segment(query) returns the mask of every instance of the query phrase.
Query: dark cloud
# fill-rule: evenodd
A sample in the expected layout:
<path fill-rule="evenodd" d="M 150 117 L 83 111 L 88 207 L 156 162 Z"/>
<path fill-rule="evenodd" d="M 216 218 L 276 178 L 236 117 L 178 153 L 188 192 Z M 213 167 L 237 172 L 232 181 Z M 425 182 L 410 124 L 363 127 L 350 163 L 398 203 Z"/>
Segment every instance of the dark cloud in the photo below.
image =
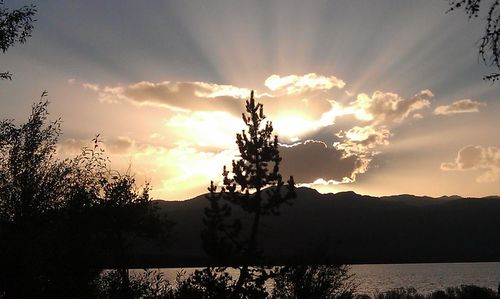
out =
<path fill-rule="evenodd" d="M 329 147 L 321 141 L 308 141 L 291 146 L 284 146 L 280 147 L 280 153 L 283 159 L 280 169 L 284 177 L 293 175 L 296 182 L 301 183 L 311 183 L 318 179 L 323 179 L 326 181 L 333 180 L 338 182 L 347 181 L 354 181 L 357 174 L 362 173 L 366 170 L 367 162 L 361 158 L 355 155 L 348 155 L 346 151 L 333 147 Z"/>

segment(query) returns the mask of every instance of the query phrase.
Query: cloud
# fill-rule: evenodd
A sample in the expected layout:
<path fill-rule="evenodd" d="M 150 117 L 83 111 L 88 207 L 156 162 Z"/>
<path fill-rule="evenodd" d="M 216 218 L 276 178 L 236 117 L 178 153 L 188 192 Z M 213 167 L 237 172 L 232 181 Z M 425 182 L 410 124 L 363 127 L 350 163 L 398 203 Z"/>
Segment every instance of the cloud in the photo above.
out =
<path fill-rule="evenodd" d="M 321 182 L 334 183 L 347 183 L 354 182 L 359 174 L 365 173 L 368 169 L 373 157 L 379 153 L 380 146 L 388 145 L 391 134 L 389 129 L 385 127 L 363 126 L 364 127 L 356 126 L 346 131 L 341 131 L 336 134 L 337 141 L 331 146 L 327 146 L 324 142 L 312 139 L 304 142 L 300 142 L 290 145 L 282 145 L 280 148 L 280 153 L 283 159 L 280 169 L 285 177 L 293 174 L 296 182 L 308 184 Z"/>
<path fill-rule="evenodd" d="M 430 101 L 434 95 L 430 90 L 422 90 L 411 98 L 405 99 L 394 93 L 386 92 L 376 91 L 370 96 L 364 93 L 358 94 L 356 101 L 352 102 L 350 107 L 349 107 L 359 120 L 372 121 L 375 123 L 392 122 L 401 122 L 413 112 L 426 108 L 430 106 Z"/>
<path fill-rule="evenodd" d="M 345 83 L 343 80 L 339 79 L 334 76 L 329 76 L 329 77 L 318 75 L 314 73 L 310 73 L 302 76 L 292 75 L 281 77 L 275 74 L 267 78 L 264 83 L 266 87 L 273 91 L 286 91 L 287 94 L 300 94 L 306 92 L 322 90 L 329 90 L 335 87 L 340 89 L 344 87 Z"/>
<path fill-rule="evenodd" d="M 104 142 L 104 145 L 105 143 L 107 149 L 113 154 L 124 154 L 129 152 L 129 151 L 132 147 L 134 143 L 134 142 L 130 137 L 124 136 L 120 136 L 115 139 L 109 140 Z"/>
<path fill-rule="evenodd" d="M 337 92 L 347 84 L 343 81 L 334 76 L 324 76 L 313 73 L 302 75 L 290 75 L 286 76 L 272 75 L 265 80 L 264 85 L 270 89 L 270 93 L 255 93 L 256 100 L 264 105 L 266 114 L 281 127 L 288 125 L 298 119 L 302 119 L 304 129 L 294 127 L 289 137 L 293 139 L 297 137 L 295 133 L 302 133 L 332 124 L 337 116 L 352 114 L 356 116 L 358 120 L 370 121 L 374 124 L 400 122 L 411 115 L 418 118 L 422 115 L 415 112 L 429 106 L 433 93 L 428 90 L 423 90 L 411 98 L 405 99 L 395 93 L 376 91 L 370 96 L 364 93 L 358 94 L 357 99 L 345 107 L 334 98 L 344 96 L 344 92 Z M 151 82 L 144 81 L 124 86 L 108 86 L 100 87 L 95 84 L 83 83 L 84 88 L 97 92 L 101 101 L 110 103 L 129 102 L 138 105 L 146 105 L 166 108 L 174 111 L 186 113 L 207 112 L 226 112 L 239 118 L 250 93 L 250 89 L 229 85 L 222 85 L 213 83 L 184 81 L 178 82 L 165 81 L 161 82 Z"/>
<path fill-rule="evenodd" d="M 65 157 L 79 155 L 82 151 L 82 149 L 90 144 L 90 140 L 84 140 L 72 138 L 68 138 L 61 142 L 57 145 L 57 153 L 60 155 Z"/>
<path fill-rule="evenodd" d="M 500 180 L 500 148 L 492 146 L 487 147 L 479 146 L 469 145 L 459 150 L 454 162 L 445 162 L 441 164 L 441 169 L 445 171 L 468 171 L 473 170 L 482 171 L 481 175 L 475 180 L 480 183 L 496 182 Z"/>
<path fill-rule="evenodd" d="M 87 83 L 83 83 L 82 85 L 85 89 L 89 89 L 93 91 L 99 91 L 99 86 L 96 84 Z"/>
<path fill-rule="evenodd" d="M 391 134 L 390 130 L 385 127 L 364 126 L 364 127 L 356 126 L 345 132 L 341 131 L 335 135 L 345 139 L 344 141 L 335 143 L 337 147 L 344 150 L 350 154 L 355 154 L 366 159 L 370 159 L 379 152 L 374 149 L 381 145 L 388 145 Z"/>
<path fill-rule="evenodd" d="M 376 91 L 370 96 L 363 93 L 358 95 L 355 101 L 348 104 L 341 102 L 347 95 L 355 95 L 342 89 L 347 83 L 334 76 L 326 76 L 310 73 L 305 75 L 269 76 L 263 84 L 269 89 L 264 92 L 255 91 L 255 99 L 264 105 L 264 114 L 273 122 L 275 133 L 279 135 L 282 142 L 297 142 L 291 145 L 283 145 L 279 148 L 283 158 L 281 169 L 284 176 L 293 174 L 298 183 L 324 182 L 331 183 L 343 183 L 354 182 L 357 176 L 367 171 L 374 156 L 378 154 L 382 146 L 388 145 L 391 134 L 388 126 L 399 123 L 410 117 L 419 118 L 421 110 L 429 106 L 433 93 L 428 90 L 423 90 L 407 100 L 396 93 Z M 168 142 L 175 145 L 175 149 L 167 149 L 162 154 L 171 164 L 162 168 L 169 187 L 176 188 L 178 182 L 184 177 L 193 177 L 188 173 L 196 173 L 199 178 L 207 179 L 213 171 L 203 170 L 215 161 L 222 167 L 221 160 L 229 161 L 236 150 L 234 136 L 244 128 L 240 117 L 250 93 L 249 89 L 236 86 L 192 81 L 177 81 L 150 82 L 144 81 L 128 85 L 102 86 L 86 83 L 81 84 L 84 88 L 96 92 L 101 101 L 111 103 L 130 103 L 164 108 L 176 112 L 164 121 L 165 126 L 151 136 L 146 143 L 164 144 Z M 143 166 L 152 164 L 143 157 L 150 157 L 151 145 L 139 144 L 127 137 L 119 137 L 104 146 L 113 154 L 124 157 L 130 155 Z M 170 142 L 161 138 L 165 134 L 171 138 Z M 182 160 L 181 154 L 192 160 Z M 216 174 L 220 177 L 220 169 L 216 169 Z M 150 169 L 158 169 L 156 164 Z"/>
<path fill-rule="evenodd" d="M 479 106 L 485 106 L 486 104 L 476 101 L 469 99 L 461 99 L 463 100 L 456 101 L 449 105 L 444 105 L 436 107 L 433 113 L 436 115 L 449 115 L 463 113 L 468 113 L 479 112 Z"/>
<path fill-rule="evenodd" d="M 100 101 L 111 103 L 127 102 L 139 105 L 146 105 L 166 108 L 173 111 L 188 112 L 228 112 L 239 117 L 244 109 L 245 101 L 250 95 L 250 90 L 229 85 L 222 85 L 200 82 L 171 82 L 167 81 L 158 83 L 144 81 L 126 86 L 106 86 L 100 89 L 94 84 L 85 83 L 84 87 L 98 92 Z M 331 109 L 330 103 L 325 99 L 309 99 L 307 95 L 277 96 L 266 94 L 256 94 L 257 100 L 264 104 L 266 111 L 272 115 L 277 115 L 281 111 L 295 112 L 316 117 Z"/>
<path fill-rule="evenodd" d="M 107 86 L 98 90 L 100 101 L 113 103 L 127 101 L 139 105 L 148 105 L 168 108 L 174 111 L 230 111 L 234 113 L 241 113 L 244 103 L 243 99 L 247 98 L 250 94 L 250 90 L 229 85 L 220 85 L 202 82 L 171 82 L 167 81 L 156 83 L 144 81 L 126 86 Z"/>
<path fill-rule="evenodd" d="M 128 102 L 138 105 L 144 105 L 160 107 L 179 112 L 227 112 L 239 118 L 244 110 L 245 101 L 250 95 L 250 89 L 228 85 L 222 85 L 204 82 L 173 82 L 169 81 L 157 82 L 144 81 L 124 86 L 119 85 L 100 87 L 96 84 L 86 83 L 81 84 L 85 88 L 97 92 L 100 101 L 110 103 Z M 312 73 L 302 76 L 293 75 L 282 77 L 275 75 L 269 77 L 266 82 L 275 88 L 275 93 L 262 93 L 256 92 L 255 99 L 264 105 L 266 114 L 273 119 L 282 116 L 298 116 L 309 121 L 321 118 L 323 114 L 329 112 L 333 107 L 330 99 L 323 92 L 336 88 L 340 88 L 346 84 L 342 81 L 333 76 L 327 77 Z"/>
<path fill-rule="evenodd" d="M 301 133 L 333 124 L 336 117 L 344 115 L 355 115 L 358 120 L 370 121 L 374 124 L 400 122 L 411 115 L 416 118 L 421 118 L 421 114 L 415 112 L 430 106 L 430 99 L 434 96 L 430 90 L 423 90 L 411 98 L 405 99 L 395 93 L 376 91 L 370 96 L 364 93 L 358 94 L 357 99 L 348 105 L 341 104 L 336 97 L 343 98 L 345 92 L 337 92 L 347 84 L 343 81 L 334 76 L 324 76 L 313 73 L 302 75 L 279 76 L 275 74 L 270 76 L 265 80 L 264 85 L 270 89 L 271 93 L 255 93 L 256 100 L 263 104 L 267 115 L 282 126 L 290 124 L 292 120 L 303 119 L 305 131 L 296 127 L 292 131 Z M 190 81 L 173 81 L 153 82 L 143 81 L 129 85 L 105 86 L 101 87 L 97 84 L 81 83 L 84 88 L 95 91 L 98 95 L 100 101 L 111 103 L 127 102 L 139 105 L 146 105 L 166 108 L 173 111 L 186 113 L 207 112 L 226 112 L 239 118 L 250 93 L 250 89 L 229 85 L 222 85 L 213 83 Z"/>
<path fill-rule="evenodd" d="M 298 143 L 291 146 L 280 146 L 280 152 L 282 159 L 280 170 L 284 178 L 293 175 L 296 183 L 312 183 L 318 179 L 322 179 L 326 181 L 345 182 L 351 182 L 355 180 L 357 174 L 365 172 L 367 168 L 367 161 L 353 154 L 349 154 L 344 150 L 333 147 L 329 147 L 324 143 L 320 141 L 309 140 L 302 143 Z"/>

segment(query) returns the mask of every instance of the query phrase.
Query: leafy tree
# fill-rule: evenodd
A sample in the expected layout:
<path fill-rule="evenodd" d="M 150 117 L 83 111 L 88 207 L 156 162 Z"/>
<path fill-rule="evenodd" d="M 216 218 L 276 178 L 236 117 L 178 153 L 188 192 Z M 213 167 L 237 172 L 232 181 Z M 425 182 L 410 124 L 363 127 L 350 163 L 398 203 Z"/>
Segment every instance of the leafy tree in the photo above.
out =
<path fill-rule="evenodd" d="M 0 296 L 21 297 L 91 296 L 94 292 L 92 283 L 105 266 L 116 268 L 124 290 L 130 290 L 130 282 L 127 269 L 132 257 L 129 245 L 137 238 L 157 238 L 164 236 L 171 224 L 161 219 L 149 196 L 149 184 L 142 188 L 136 187 L 134 176 L 111 171 L 108 166 L 108 161 L 97 137 L 92 148 L 83 148 L 82 154 L 73 159 L 58 160 L 56 156 L 61 120 L 48 122 L 48 104 L 45 91 L 39 102 L 33 105 L 31 115 L 26 123 L 17 126 L 12 120 L 0 121 L 0 241 Z"/>
<path fill-rule="evenodd" d="M 101 203 L 98 210 L 102 218 L 100 233 L 102 234 L 103 246 L 105 253 L 105 259 L 110 262 L 112 267 L 115 268 L 121 279 L 125 292 L 129 287 L 130 283 L 129 276 L 129 268 L 133 258 L 131 250 L 136 242 L 141 238 L 156 239 L 156 240 L 165 238 L 171 223 L 160 217 L 152 203 L 149 194 L 150 188 L 147 183 L 141 190 L 138 190 L 135 184 L 135 178 L 128 174 L 123 175 L 115 174 L 101 182 L 102 186 L 102 192 Z"/>
<path fill-rule="evenodd" d="M 31 115 L 26 123 L 18 126 L 11 120 L 4 120 L 0 122 L 0 236 L 2 240 L 2 245 L 0 249 L 0 290 L 9 290 L 18 294 L 27 293 L 41 288 L 47 280 L 50 275 L 48 270 L 51 266 L 47 256 L 53 256 L 48 240 L 52 237 L 54 219 L 48 216 L 62 206 L 70 186 L 69 182 L 72 175 L 71 163 L 67 160 L 60 161 L 54 158 L 60 129 L 60 119 L 47 124 L 47 106 L 46 95 L 44 91 L 39 102 L 33 105 Z"/>
<path fill-rule="evenodd" d="M 500 0 L 449 0 L 450 6 L 449 12 L 458 9 L 464 9 L 466 12 L 469 18 L 477 18 L 481 10 L 485 7 L 487 11 L 485 31 L 479 41 L 479 55 L 482 61 L 488 66 L 495 67 L 497 71 L 483 77 L 484 80 L 490 80 L 494 82 L 500 79 Z"/>
<path fill-rule="evenodd" d="M 290 204 L 295 195 L 295 188 L 292 176 L 285 185 L 279 170 L 281 159 L 278 148 L 278 137 L 273 135 L 272 122 L 265 122 L 262 104 L 255 102 L 253 90 L 249 98 L 246 102 L 246 114 L 242 114 L 243 120 L 247 127 L 247 131 L 243 130 L 241 134 L 237 134 L 236 139 L 240 154 L 240 159 L 232 162 L 232 172 L 223 167 L 223 181 L 220 189 L 211 181 L 208 198 L 210 205 L 206 208 L 204 222 L 207 228 L 201 233 L 206 252 L 222 263 L 239 269 L 239 277 L 232 287 L 232 297 L 237 298 L 254 297 L 265 297 L 264 283 L 269 277 L 269 272 L 263 267 L 258 266 L 263 262 L 263 257 L 258 245 L 258 237 L 262 216 L 277 215 L 279 207 L 283 204 Z M 243 224 L 238 218 L 231 221 L 232 207 L 240 207 L 250 218 L 247 228 Z"/>
<path fill-rule="evenodd" d="M 30 118 L 25 124 L 18 126 L 11 120 L 4 120 L 0 122 L 0 199 L 0 221 L 22 221 L 32 219 L 58 207 L 62 204 L 68 187 L 66 183 L 71 174 L 71 166 L 68 160 L 60 161 L 54 158 L 58 139 L 60 132 L 60 118 L 46 125 L 48 113 L 47 109 L 48 101 L 43 99 L 48 95 L 44 91 L 39 102 L 33 106 Z"/>
<path fill-rule="evenodd" d="M 3 0 L 0 0 L 0 48 L 4 54 L 11 46 L 12 46 L 16 43 L 24 43 L 29 36 L 30 38 L 33 27 L 34 20 L 33 18 L 36 12 L 36 7 L 33 5 L 25 5 L 18 9 L 12 10 L 5 7 Z M 12 76 L 11 72 L 0 72 L 0 79 L 7 79 L 11 80 Z"/>

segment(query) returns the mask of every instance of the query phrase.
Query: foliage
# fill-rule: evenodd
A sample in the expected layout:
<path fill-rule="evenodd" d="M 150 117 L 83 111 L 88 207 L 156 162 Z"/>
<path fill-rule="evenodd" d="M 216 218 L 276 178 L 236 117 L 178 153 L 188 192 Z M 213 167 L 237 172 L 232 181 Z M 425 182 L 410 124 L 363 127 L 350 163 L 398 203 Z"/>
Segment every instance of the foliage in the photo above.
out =
<path fill-rule="evenodd" d="M 20 126 L 16 126 L 13 120 L 4 120 L 0 122 L 0 195 L 2 199 L 0 203 L 0 221 L 21 221 L 35 218 L 47 212 L 58 208 L 63 202 L 69 186 L 68 181 L 72 175 L 69 160 L 61 161 L 54 159 L 58 138 L 60 134 L 60 118 L 46 125 L 48 113 L 47 108 L 48 102 L 44 100 L 46 94 L 44 91 L 39 102 L 33 105 L 31 115 L 27 122 Z"/>
<path fill-rule="evenodd" d="M 277 267 L 273 275 L 273 283 L 272 298 L 325 298 L 354 298 L 355 286 L 349 273 L 349 268 L 344 265 L 287 265 L 289 266 Z"/>
<path fill-rule="evenodd" d="M 285 185 L 279 172 L 279 167 L 281 160 L 278 148 L 278 137 L 272 135 L 273 131 L 272 123 L 267 121 L 264 125 L 265 118 L 262 104 L 255 102 L 253 91 L 246 103 L 246 109 L 247 115 L 242 114 L 242 118 L 248 129 L 237 135 L 236 140 L 240 154 L 240 159 L 232 162 L 232 172 L 223 167 L 223 181 L 220 190 L 211 182 L 208 196 L 209 206 L 205 211 L 204 223 L 206 227 L 202 234 L 205 251 L 220 263 L 231 265 L 239 269 L 239 277 L 233 288 L 232 297 L 243 298 L 249 297 L 253 298 L 264 297 L 266 293 L 264 283 L 269 277 L 268 271 L 263 267 L 257 266 L 263 262 L 258 246 L 258 235 L 262 216 L 271 215 L 277 215 L 279 207 L 283 204 L 290 204 L 296 193 L 292 176 Z M 231 219 L 233 206 L 239 207 L 250 216 L 249 228 L 244 229 L 242 221 L 238 219 Z"/>
<path fill-rule="evenodd" d="M 99 199 L 101 203 L 95 211 L 101 217 L 100 226 L 98 233 L 101 237 L 100 241 L 104 251 L 104 257 L 117 272 L 122 276 L 122 280 L 127 288 L 128 280 L 128 268 L 132 258 L 130 250 L 137 239 L 142 237 L 144 238 L 157 239 L 164 237 L 170 225 L 161 219 L 152 205 L 149 196 L 149 185 L 147 185 L 141 190 L 136 190 L 135 179 L 128 174 L 122 176 L 117 174 L 101 181 L 102 195 Z"/>
<path fill-rule="evenodd" d="M 500 294 L 499 294 L 488 288 L 471 285 L 462 285 L 459 287 L 453 287 L 447 288 L 445 292 L 439 291 L 431 293 L 430 299 L 450 298 L 457 299 L 467 299 L 471 298 L 478 299 L 496 299 L 500 298 Z"/>
<path fill-rule="evenodd" d="M 500 0 L 449 0 L 450 6 L 449 11 L 462 8 L 465 10 L 469 18 L 477 18 L 482 8 L 487 7 L 487 11 L 485 31 L 479 41 L 479 55 L 482 61 L 487 65 L 492 67 L 496 67 L 498 71 L 490 74 L 483 77 L 484 80 L 489 80 L 493 82 L 500 80 Z"/>
<path fill-rule="evenodd" d="M 12 10 L 9 9 L 4 6 L 3 0 L 0 0 L 0 50 L 4 53 L 12 46 L 16 43 L 24 43 L 29 36 L 30 38 L 33 27 L 34 20 L 33 18 L 36 12 L 36 7 L 33 5 L 25 5 L 18 9 Z M 12 79 L 12 74 L 8 72 L 0 72 L 0 79 Z"/>
<path fill-rule="evenodd" d="M 121 174 L 108 168 L 108 161 L 97 137 L 92 148 L 83 148 L 82 154 L 73 159 L 59 160 L 56 155 L 61 121 L 48 122 L 48 103 L 44 92 L 40 101 L 33 105 L 31 114 L 27 122 L 18 126 L 11 120 L 0 121 L 0 238 L 2 242 L 0 249 L 0 293 L 12 297 L 90 296 L 93 292 L 92 282 L 105 266 L 116 268 L 123 282 L 122 288 L 126 289 L 130 287 L 127 267 L 131 259 L 130 244 L 137 238 L 147 238 L 158 239 L 166 234 L 171 224 L 159 216 L 149 197 L 149 184 L 141 188 L 137 187 L 133 175 Z"/>
<path fill-rule="evenodd" d="M 146 269 L 143 274 L 136 274 L 131 276 L 128 288 L 124 289 L 123 287 L 124 283 L 121 275 L 117 270 L 105 271 L 94 281 L 97 297 L 102 298 L 174 298 L 174 289 L 173 287 L 160 271 L 154 271 Z"/>
<path fill-rule="evenodd" d="M 46 93 L 43 93 L 39 102 L 33 105 L 31 115 L 26 123 L 18 126 L 11 120 L 4 120 L 0 122 L 0 236 L 2 240 L 0 251 L 0 290 L 10 290 L 15 293 L 29 293 L 47 287 L 47 283 L 52 275 L 57 275 L 56 270 L 51 268 L 54 258 L 54 251 L 57 246 L 56 242 L 55 219 L 51 216 L 62 206 L 71 181 L 72 175 L 71 163 L 67 160 L 61 161 L 54 158 L 60 129 L 60 119 L 47 124 L 47 108 Z"/>
<path fill-rule="evenodd" d="M 232 288 L 235 283 L 234 279 L 227 273 L 223 267 L 208 267 L 201 270 L 197 270 L 193 273 L 186 277 L 184 272 L 178 273 L 177 279 L 177 286 L 175 290 L 175 298 L 197 298 L 201 299 L 218 298 L 222 299 L 225 298 L 230 298 L 232 293 Z"/>
<path fill-rule="evenodd" d="M 418 294 L 416 289 L 412 287 L 407 287 L 409 288 L 399 288 L 391 290 L 388 291 L 383 293 L 377 294 L 375 295 L 374 299 L 424 299 L 425 297 L 424 295 Z"/>

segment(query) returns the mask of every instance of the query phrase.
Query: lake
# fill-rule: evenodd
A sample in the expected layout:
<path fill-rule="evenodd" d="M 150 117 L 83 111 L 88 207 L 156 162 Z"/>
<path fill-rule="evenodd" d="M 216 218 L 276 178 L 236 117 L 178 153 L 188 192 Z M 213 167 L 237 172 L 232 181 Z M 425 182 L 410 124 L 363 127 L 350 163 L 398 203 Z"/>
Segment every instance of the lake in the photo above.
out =
<path fill-rule="evenodd" d="M 458 286 L 464 284 L 472 284 L 491 288 L 496 291 L 500 282 L 500 262 L 490 262 L 486 263 L 433 263 L 411 264 L 387 264 L 365 265 L 351 265 L 351 273 L 355 275 L 355 279 L 358 284 L 358 292 L 370 295 L 396 288 L 414 286 L 420 293 L 426 293 L 452 286 Z M 188 275 L 198 268 L 166 268 L 158 270 L 163 272 L 166 278 L 171 281 L 175 281 L 175 277 L 180 270 L 184 270 Z M 233 269 L 232 275 L 238 274 Z"/>
<path fill-rule="evenodd" d="M 445 288 L 465 284 L 470 284 L 487 287 L 497 290 L 500 279 L 500 263 L 423 263 L 421 264 L 390 264 L 368 265 L 356 265 L 352 266 L 352 273 L 355 274 L 359 287 L 359 293 L 372 294 L 377 292 L 383 292 L 394 288 L 414 286 L 420 293 L 426 293 Z"/>

